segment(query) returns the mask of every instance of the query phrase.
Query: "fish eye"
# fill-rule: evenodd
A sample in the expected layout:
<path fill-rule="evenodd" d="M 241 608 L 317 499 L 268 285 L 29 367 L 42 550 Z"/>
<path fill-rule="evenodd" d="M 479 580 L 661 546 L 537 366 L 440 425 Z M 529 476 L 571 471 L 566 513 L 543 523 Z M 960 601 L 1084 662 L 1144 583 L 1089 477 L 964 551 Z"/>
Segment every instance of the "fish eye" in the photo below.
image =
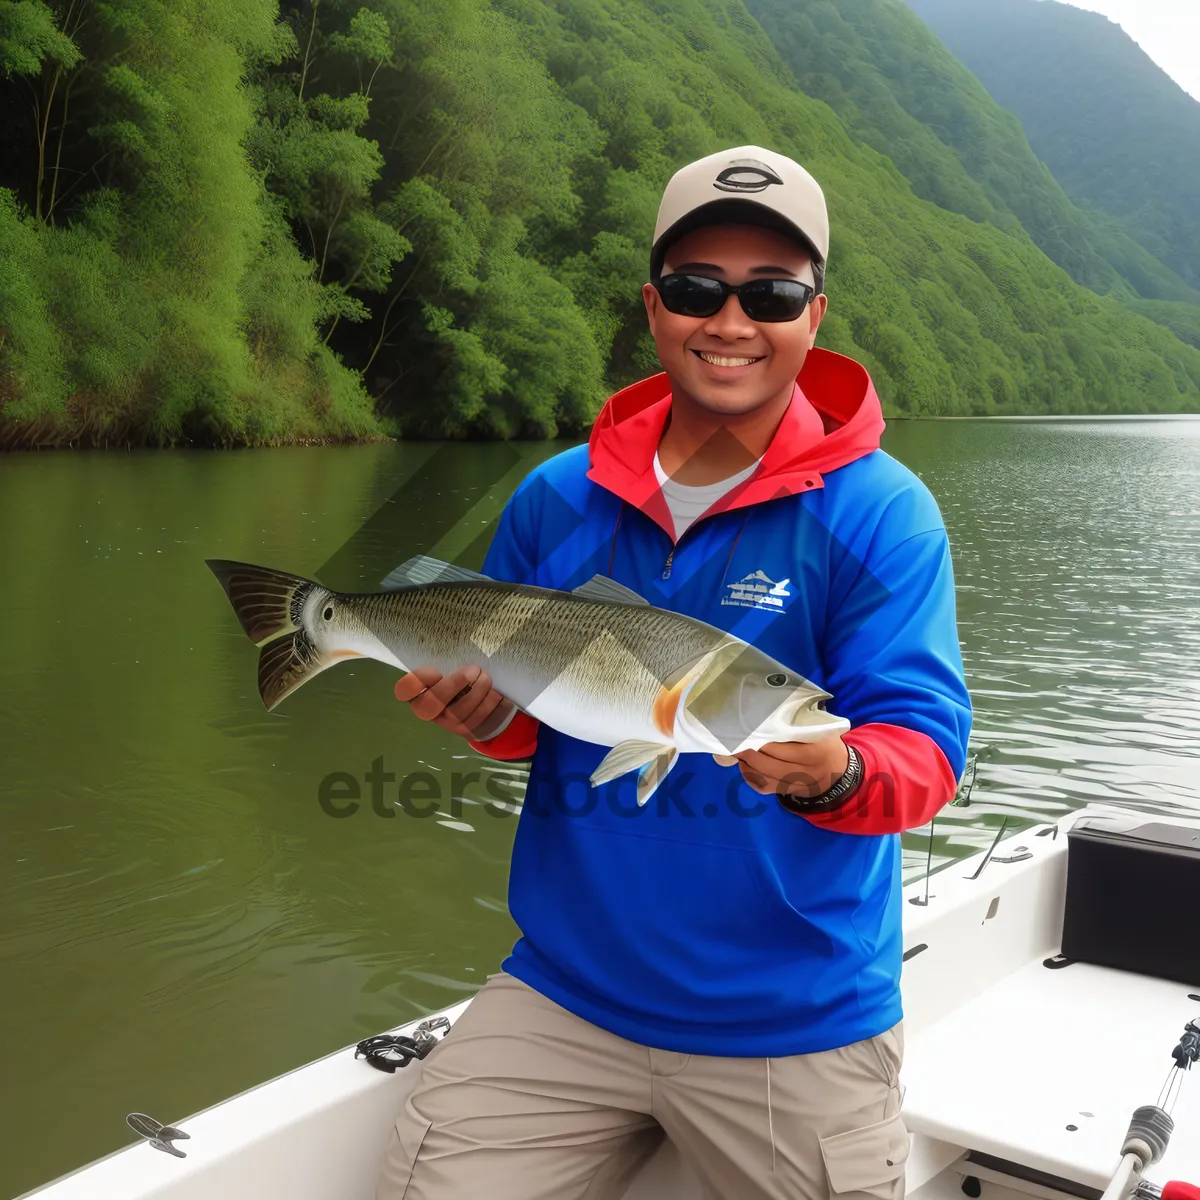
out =
<path fill-rule="evenodd" d="M 787 676 L 783 673 L 776 672 L 768 675 L 766 679 L 767 684 L 772 687 L 781 687 L 785 685 L 787 681 Z"/>
<path fill-rule="evenodd" d="M 324 621 L 331 621 L 334 613 L 334 609 L 332 605 L 327 605 L 322 613 Z"/>

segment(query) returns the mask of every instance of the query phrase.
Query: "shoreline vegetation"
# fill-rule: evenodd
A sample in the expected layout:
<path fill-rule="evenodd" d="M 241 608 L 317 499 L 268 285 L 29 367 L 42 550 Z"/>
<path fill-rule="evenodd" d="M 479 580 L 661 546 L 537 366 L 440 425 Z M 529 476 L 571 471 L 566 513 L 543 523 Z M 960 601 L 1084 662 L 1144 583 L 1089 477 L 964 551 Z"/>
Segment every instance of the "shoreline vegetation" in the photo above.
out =
<path fill-rule="evenodd" d="M 55 414 L 42 416 L 24 421 L 0 421 L 0 453 L 69 450 L 202 449 L 231 449 L 285 447 L 317 447 L 373 444 L 398 441 L 398 436 L 381 429 L 343 434 L 286 432 L 273 437 L 256 439 L 231 437 L 192 439 L 183 434 L 155 440 L 147 436 L 147 430 L 129 425 L 89 426 L 86 419 L 74 423 Z"/>
<path fill-rule="evenodd" d="M 831 210 L 830 310 L 817 343 L 860 360 L 872 373 L 889 418 L 1200 412 L 1200 294 L 1122 233 L 1075 208 L 1033 156 L 1018 125 L 907 10 L 883 0 L 824 1 L 578 0 L 0 0 L 0 99 L 9 118 L 0 129 L 0 449 L 327 444 L 398 438 L 481 439 L 583 436 L 609 393 L 659 369 L 639 296 L 661 187 L 680 163 L 735 143 L 767 144 L 802 161 L 824 185 Z M 1011 170 L 993 179 L 954 142 L 986 126 Z M 915 69 L 931 81 L 919 98 L 905 90 Z"/>
<path fill-rule="evenodd" d="M 121 437 L 107 435 L 91 440 L 70 438 L 62 429 L 45 425 L 40 438 L 37 430 L 19 430 L 10 445 L 0 440 L 0 453 L 21 451 L 40 452 L 75 450 L 115 451 L 156 450 L 223 450 L 230 451 L 279 447 L 302 448 L 323 448 L 335 446 L 377 444 L 430 439 L 406 439 L 383 432 L 355 437 L 285 437 L 271 442 L 218 444 L 211 442 L 193 443 L 182 439 L 156 446 L 132 435 Z M 888 424 L 904 422 L 927 422 L 1102 423 L 1159 423 L 1200 421 L 1200 412 L 1130 413 L 1087 413 L 984 415 L 913 415 L 893 413 L 885 418 Z M 559 437 L 578 443 L 584 439 L 584 433 L 559 433 Z M 0 439 L 9 434 L 7 430 L 0 430 Z"/>
<path fill-rule="evenodd" d="M 1200 413 L 1179 412 L 1175 413 L 1117 413 L 1033 414 L 979 416 L 968 415 L 911 417 L 905 416 L 895 416 L 888 418 L 889 422 L 913 420 L 920 421 L 980 421 L 1061 423 L 1088 422 L 1118 423 L 1125 422 L 1164 422 L 1179 421 L 1186 422 L 1200 420 Z"/>

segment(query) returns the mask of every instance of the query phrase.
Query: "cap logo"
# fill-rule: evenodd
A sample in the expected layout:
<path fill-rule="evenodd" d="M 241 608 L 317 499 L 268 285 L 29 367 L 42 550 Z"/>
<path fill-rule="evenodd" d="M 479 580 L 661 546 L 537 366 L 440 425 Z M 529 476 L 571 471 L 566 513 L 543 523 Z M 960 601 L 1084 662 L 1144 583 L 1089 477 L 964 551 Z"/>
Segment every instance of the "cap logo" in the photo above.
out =
<path fill-rule="evenodd" d="M 782 185 L 783 181 L 771 168 L 756 160 L 740 159 L 732 162 L 719 173 L 714 182 L 714 187 L 725 192 L 754 193 L 761 192 L 774 183 Z"/>

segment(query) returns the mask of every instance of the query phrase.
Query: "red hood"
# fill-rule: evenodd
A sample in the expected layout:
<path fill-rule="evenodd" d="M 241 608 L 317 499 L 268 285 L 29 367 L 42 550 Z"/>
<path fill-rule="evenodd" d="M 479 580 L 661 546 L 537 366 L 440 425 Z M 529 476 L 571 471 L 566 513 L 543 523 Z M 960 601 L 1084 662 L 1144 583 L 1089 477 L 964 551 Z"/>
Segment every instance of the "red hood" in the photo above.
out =
<path fill-rule="evenodd" d="M 880 402 L 866 369 L 854 360 L 816 347 L 809 352 L 796 382 L 793 398 L 755 474 L 709 509 L 710 514 L 823 487 L 822 472 L 832 471 L 878 448 L 884 424 Z M 626 387 L 609 398 L 596 421 L 589 439 L 590 479 L 644 511 L 674 538 L 673 525 L 652 465 L 670 407 L 670 385 L 665 371 Z"/>

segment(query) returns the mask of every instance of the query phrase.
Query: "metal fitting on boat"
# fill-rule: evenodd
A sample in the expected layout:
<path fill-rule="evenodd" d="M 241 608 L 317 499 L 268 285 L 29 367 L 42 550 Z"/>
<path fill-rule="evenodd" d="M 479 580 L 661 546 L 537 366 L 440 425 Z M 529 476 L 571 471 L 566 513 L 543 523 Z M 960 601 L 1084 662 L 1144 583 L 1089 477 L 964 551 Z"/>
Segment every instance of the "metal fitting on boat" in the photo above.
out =
<path fill-rule="evenodd" d="M 179 1158 L 187 1157 L 186 1153 L 173 1144 L 175 1140 L 190 1140 L 190 1135 L 174 1126 L 165 1125 L 144 1113 L 131 1113 L 126 1116 L 126 1123 L 154 1148 Z"/>
<path fill-rule="evenodd" d="M 1200 1200 L 1200 1187 L 1177 1181 L 1171 1181 L 1160 1187 L 1143 1179 L 1139 1184 L 1135 1194 L 1138 1200 Z"/>
<path fill-rule="evenodd" d="M 1200 1061 L 1200 1023 L 1194 1020 L 1186 1024 L 1183 1036 L 1179 1044 L 1171 1054 L 1179 1070 L 1188 1070 L 1190 1066 Z"/>

